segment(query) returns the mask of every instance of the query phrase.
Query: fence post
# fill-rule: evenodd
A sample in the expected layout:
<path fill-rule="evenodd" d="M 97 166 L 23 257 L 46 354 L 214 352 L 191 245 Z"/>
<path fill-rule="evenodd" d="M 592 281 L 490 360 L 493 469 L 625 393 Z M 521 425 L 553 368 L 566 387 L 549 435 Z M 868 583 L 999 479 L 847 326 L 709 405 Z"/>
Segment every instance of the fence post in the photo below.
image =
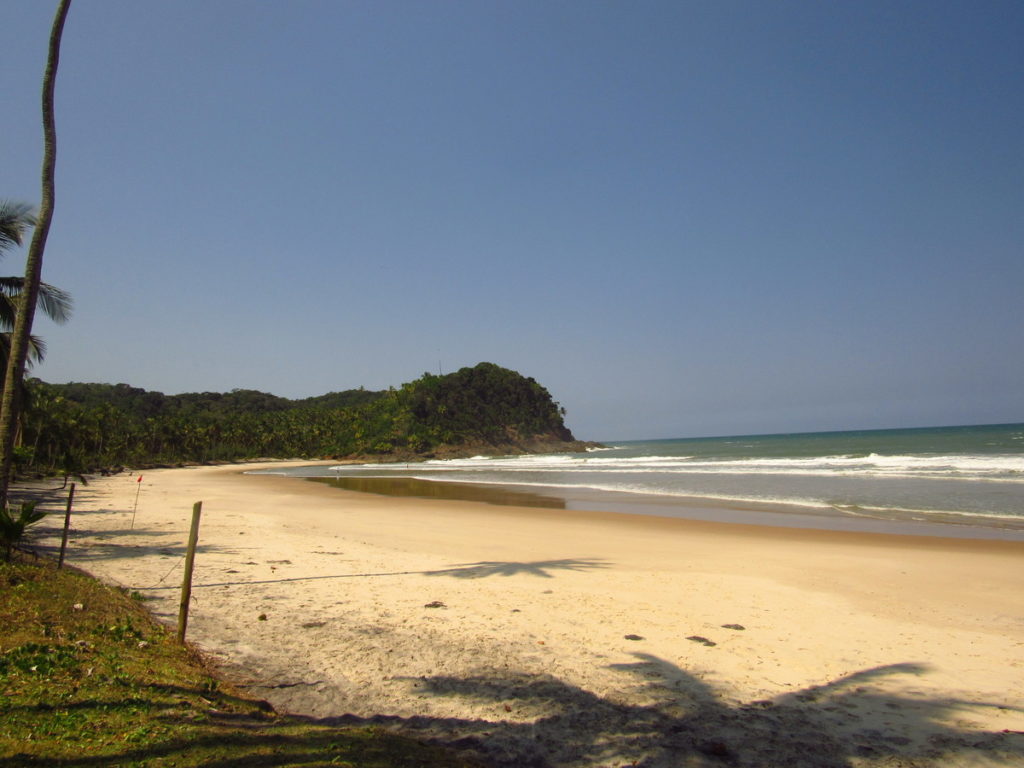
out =
<path fill-rule="evenodd" d="M 188 617 L 194 559 L 198 536 L 198 529 L 202 506 L 202 500 L 194 504 L 184 569 L 184 573 L 179 610 L 177 634 L 178 643 L 184 643 Z"/>
<path fill-rule="evenodd" d="M 58 563 L 58 569 L 62 568 L 65 557 L 66 550 L 69 533 L 72 505 L 76 486 L 73 482 L 70 487 L 66 510 L 61 546 Z"/>

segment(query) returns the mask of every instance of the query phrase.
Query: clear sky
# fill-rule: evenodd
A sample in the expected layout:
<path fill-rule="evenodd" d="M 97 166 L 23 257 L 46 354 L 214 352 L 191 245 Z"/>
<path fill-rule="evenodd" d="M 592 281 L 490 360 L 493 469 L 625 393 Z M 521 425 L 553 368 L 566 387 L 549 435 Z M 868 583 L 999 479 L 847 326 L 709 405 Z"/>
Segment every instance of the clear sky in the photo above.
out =
<path fill-rule="evenodd" d="M 47 381 L 121 382 L 169 393 L 247 388 L 300 397 L 362 386 L 377 389 L 487 360 L 537 378 L 564 405 L 576 436 L 596 440 L 1024 421 L 1024 4 L 1020 0 L 793 2 L 708 0 L 347 2 L 339 0 L 75 0 L 67 23 L 57 89 L 58 192 L 43 278 L 75 295 L 76 313 L 66 326 L 37 322 L 50 354 L 34 373 Z M 54 0 L 5 2 L 0 67 L 4 161 L 0 198 L 37 202 L 42 145 L 38 97 Z M 20 274 L 25 250 L 15 250 L 0 269 Z"/>

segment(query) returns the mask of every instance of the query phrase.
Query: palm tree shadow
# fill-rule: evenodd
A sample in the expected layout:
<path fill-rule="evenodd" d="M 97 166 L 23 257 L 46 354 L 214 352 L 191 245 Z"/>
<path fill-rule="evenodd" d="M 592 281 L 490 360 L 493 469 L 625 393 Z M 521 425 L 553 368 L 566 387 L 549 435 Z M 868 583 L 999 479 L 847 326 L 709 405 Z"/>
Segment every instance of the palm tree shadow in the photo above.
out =
<path fill-rule="evenodd" d="M 595 558 L 568 559 L 527 562 L 515 562 L 487 561 L 455 565 L 446 569 L 423 572 L 429 576 L 447 576 L 462 579 L 479 579 L 494 576 L 503 576 L 508 577 L 523 574 L 549 579 L 554 577 L 549 571 L 555 570 L 580 572 L 609 567 L 608 562 Z"/>
<path fill-rule="evenodd" d="M 917 768 L 956 765 L 1019 765 L 1024 757 L 1024 734 L 979 732 L 945 724 L 949 714 L 978 704 L 950 699 L 912 699 L 884 693 L 873 687 L 897 675 L 927 675 L 928 666 L 913 663 L 888 665 L 865 670 L 768 701 L 731 704 L 702 681 L 673 664 L 649 654 L 635 654 L 636 662 L 612 666 L 640 677 L 652 699 L 643 705 L 614 696 L 603 697 L 548 675 L 511 674 L 498 676 L 416 678 L 423 694 L 444 697 L 456 695 L 496 704 L 510 713 L 505 720 L 472 720 L 423 716 L 404 718 L 389 716 L 316 718 L 293 716 L 277 719 L 265 703 L 205 689 L 154 684 L 127 701 L 87 700 L 71 709 L 166 707 L 155 695 L 196 696 L 215 708 L 206 710 L 209 722 L 232 727 L 231 734 L 203 733 L 188 741 L 173 740 L 142 747 L 128 747 L 119 756 L 69 758 L 60 764 L 82 768 L 182 756 L 227 739 L 238 748 L 238 755 L 212 759 L 203 765 L 232 768 L 248 765 L 323 765 L 337 738 L 336 727 L 381 726 L 428 743 L 438 743 L 474 754 L 493 768 L 554 768 L 558 766 L 634 766 L 638 768 L 775 768 L 780 765 L 795 768 Z M 298 737 L 290 730 L 297 720 L 324 728 Z M 266 746 L 279 750 L 296 743 L 306 751 L 266 755 Z M 880 716 L 901 718 L 880 724 Z"/>
<path fill-rule="evenodd" d="M 499 722 L 377 716 L 360 722 L 386 725 L 475 751 L 497 768 L 572 765 L 629 765 L 641 768 L 674 768 L 678 766 L 791 766 L 795 768 L 850 768 L 867 765 L 932 766 L 979 762 L 985 764 L 1019 764 L 1024 758 L 1024 734 L 1017 732 L 989 732 L 949 724 L 968 711 L 1003 705 L 946 698 L 926 698 L 886 692 L 884 684 L 899 675 L 927 675 L 929 666 L 907 662 L 863 670 L 821 685 L 758 702 L 731 702 L 694 675 L 661 658 L 637 652 L 635 662 L 610 666 L 641 678 L 642 686 L 632 696 L 600 696 L 551 676 L 522 675 L 484 676 L 465 678 L 435 677 L 411 681 L 423 695 L 460 696 L 491 703 L 510 712 L 509 720 Z M 350 716 L 321 722 L 354 722 Z"/>
<path fill-rule="evenodd" d="M 132 529 L 93 528 L 80 524 L 71 526 L 67 550 L 79 565 L 109 560 L 129 560 L 157 555 L 168 558 L 169 564 L 173 558 L 183 558 L 187 548 L 184 535 L 178 530 L 155 530 L 139 525 Z M 55 526 L 56 518 L 51 518 L 31 530 L 28 543 L 32 551 L 39 555 L 54 558 L 58 556 L 63 525 Z M 225 554 L 238 554 L 244 548 L 199 543 L 195 550 L 200 554 L 218 553 Z M 123 543 L 122 539 L 135 537 L 147 543 Z"/>
<path fill-rule="evenodd" d="M 13 504 L 19 504 L 28 501 L 36 501 L 40 509 L 44 509 L 48 514 L 64 516 L 71 484 L 75 483 L 75 491 L 72 516 L 91 515 L 99 513 L 110 513 L 121 512 L 125 510 L 95 509 L 81 509 L 79 505 L 98 497 L 98 491 L 92 487 L 72 478 L 66 487 L 53 485 L 61 480 L 55 479 L 12 485 L 9 495 L 9 501 Z"/>

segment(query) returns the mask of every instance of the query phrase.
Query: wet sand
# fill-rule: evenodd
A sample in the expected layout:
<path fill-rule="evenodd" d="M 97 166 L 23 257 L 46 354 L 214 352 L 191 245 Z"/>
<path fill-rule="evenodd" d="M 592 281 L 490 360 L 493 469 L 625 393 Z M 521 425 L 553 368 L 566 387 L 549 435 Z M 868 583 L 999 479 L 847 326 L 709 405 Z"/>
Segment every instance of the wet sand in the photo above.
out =
<path fill-rule="evenodd" d="M 103 478 L 78 489 L 69 561 L 99 576 L 143 593 L 160 619 L 175 621 L 185 540 L 193 502 L 204 501 L 188 636 L 232 676 L 281 709 L 321 718 L 366 719 L 457 744 L 500 766 L 731 765 L 859 766 L 1024 765 L 1024 543 L 793 529 L 462 501 L 388 498 L 280 476 L 240 474 L 252 465 L 145 471 L 133 531 L 130 527 L 138 475 Z M 55 515 L 44 543 L 56 547 L 60 526 Z M 64 509 L 56 496 L 49 509 Z"/>

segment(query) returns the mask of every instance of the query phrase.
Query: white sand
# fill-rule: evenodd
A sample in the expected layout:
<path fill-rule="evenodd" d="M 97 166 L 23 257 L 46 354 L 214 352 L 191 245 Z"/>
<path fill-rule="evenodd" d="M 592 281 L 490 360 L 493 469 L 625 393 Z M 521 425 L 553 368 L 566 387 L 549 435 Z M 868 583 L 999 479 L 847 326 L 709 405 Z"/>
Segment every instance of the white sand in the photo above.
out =
<path fill-rule="evenodd" d="M 145 471 L 134 530 L 129 530 L 138 475 L 107 477 L 78 488 L 69 561 L 102 578 L 143 592 L 161 620 L 175 622 L 186 536 L 193 501 L 204 501 L 188 636 L 227 672 L 281 710 L 325 718 L 354 714 L 480 752 L 502 766 L 706 765 L 885 766 L 1024 765 L 1024 543 L 852 534 L 382 497 L 342 491 L 304 480 L 243 474 L 235 466 Z M 60 526 L 55 515 L 45 544 L 55 547 Z"/>

